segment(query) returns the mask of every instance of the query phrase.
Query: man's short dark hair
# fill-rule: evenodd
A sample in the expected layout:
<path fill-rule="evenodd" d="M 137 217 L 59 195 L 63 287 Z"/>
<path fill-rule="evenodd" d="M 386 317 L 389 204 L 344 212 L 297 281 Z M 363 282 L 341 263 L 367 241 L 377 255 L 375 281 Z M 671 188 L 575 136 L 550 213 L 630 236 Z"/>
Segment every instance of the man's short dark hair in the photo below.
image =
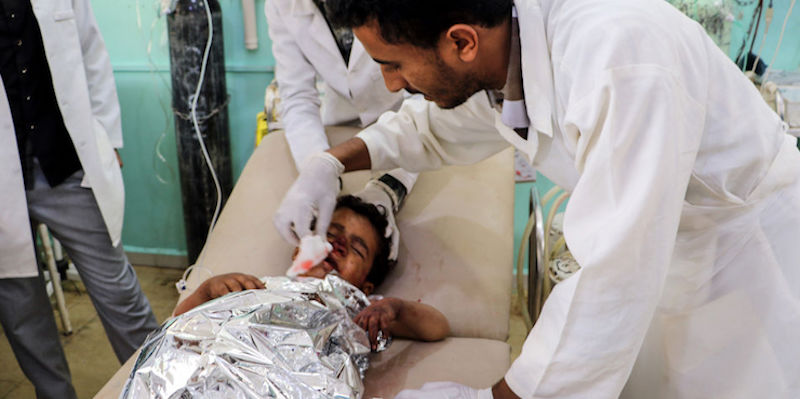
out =
<path fill-rule="evenodd" d="M 391 240 L 383 234 L 386 230 L 388 224 L 384 209 L 382 211 L 372 204 L 365 202 L 359 198 L 351 195 L 340 196 L 337 202 L 336 209 L 343 207 L 349 209 L 358 214 L 367 218 L 375 230 L 378 241 L 378 248 L 371 269 L 365 280 L 370 282 L 376 287 L 382 283 L 389 272 L 394 266 L 395 262 L 389 260 Z"/>
<path fill-rule="evenodd" d="M 410 44 L 425 48 L 434 48 L 443 34 L 453 25 L 461 23 L 481 26 L 489 28 L 500 24 L 511 15 L 512 0 L 327 0 L 326 5 L 328 17 L 333 25 L 352 28 L 362 26 L 373 21 L 377 22 L 382 36 L 385 41 L 392 44 Z"/>

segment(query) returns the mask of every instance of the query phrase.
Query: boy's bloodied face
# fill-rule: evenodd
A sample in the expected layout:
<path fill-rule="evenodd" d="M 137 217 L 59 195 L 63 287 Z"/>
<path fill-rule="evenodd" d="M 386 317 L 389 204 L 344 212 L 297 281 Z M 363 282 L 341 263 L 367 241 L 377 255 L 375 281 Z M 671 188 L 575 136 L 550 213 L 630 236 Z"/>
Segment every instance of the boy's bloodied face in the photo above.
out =
<path fill-rule="evenodd" d="M 327 241 L 333 246 L 333 250 L 323 262 L 315 266 L 302 276 L 322 278 L 333 270 L 337 271 L 341 277 L 369 295 L 374 287 L 366 278 L 372 268 L 379 246 L 379 237 L 374 227 L 367 218 L 346 207 L 341 207 L 334 211 L 330 225 L 327 232 Z"/>

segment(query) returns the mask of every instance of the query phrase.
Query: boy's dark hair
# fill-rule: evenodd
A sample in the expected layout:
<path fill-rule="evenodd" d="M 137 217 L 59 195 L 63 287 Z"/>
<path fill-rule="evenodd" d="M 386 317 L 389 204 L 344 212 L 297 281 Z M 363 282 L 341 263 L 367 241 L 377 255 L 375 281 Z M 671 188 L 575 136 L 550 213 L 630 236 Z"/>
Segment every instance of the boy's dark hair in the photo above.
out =
<path fill-rule="evenodd" d="M 381 35 L 386 42 L 393 44 L 409 44 L 428 49 L 435 47 L 443 33 L 453 25 L 461 23 L 490 27 L 495 27 L 511 16 L 512 0 L 337 0 L 326 0 L 327 13 L 332 25 L 352 28 L 362 26 L 374 20 L 379 24 Z"/>
<path fill-rule="evenodd" d="M 378 250 L 376 254 L 371 268 L 365 280 L 370 282 L 376 287 L 380 285 L 383 281 L 396 262 L 389 260 L 391 240 L 383 234 L 386 230 L 388 224 L 385 213 L 374 205 L 366 202 L 357 197 L 350 195 L 345 195 L 338 198 L 336 206 L 336 209 L 343 207 L 347 208 L 360 215 L 368 219 L 370 223 L 375 229 L 378 240 Z"/>

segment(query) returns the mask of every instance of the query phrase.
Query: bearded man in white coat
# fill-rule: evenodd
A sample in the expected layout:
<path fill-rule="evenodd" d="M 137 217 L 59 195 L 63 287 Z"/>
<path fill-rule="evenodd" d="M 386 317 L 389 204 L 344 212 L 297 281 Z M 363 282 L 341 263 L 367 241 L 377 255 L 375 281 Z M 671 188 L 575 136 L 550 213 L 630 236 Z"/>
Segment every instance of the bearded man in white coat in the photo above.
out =
<path fill-rule="evenodd" d="M 763 102 L 758 92 L 698 25 L 661 0 L 380 0 L 329 0 L 332 21 L 352 28 L 369 54 L 381 65 L 387 88 L 422 93 L 437 105 L 408 104 L 318 160 L 314 175 L 301 173 L 286 198 L 305 198 L 307 209 L 335 194 L 333 181 L 345 170 L 396 167 L 422 171 L 446 164 L 473 163 L 513 144 L 543 173 L 571 193 L 564 224 L 566 243 L 582 269 L 553 289 L 519 357 L 493 389 L 440 383 L 401 393 L 397 398 L 708 398 L 800 398 L 800 224 L 800 155 L 780 118 Z M 275 217 L 285 230 L 306 216 L 296 213 L 297 206 L 285 204 Z"/>
<path fill-rule="evenodd" d="M 31 223 L 45 223 L 55 237 L 59 239 L 78 270 L 102 322 L 117 357 L 121 362 L 127 359 L 158 324 L 120 243 L 124 205 L 124 192 L 120 170 L 121 162 L 115 149 L 122 146 L 120 111 L 110 63 L 88 0 L 54 1 L 3 0 L 0 4 L 0 126 L 0 179 L 3 186 L 0 216 L 0 321 L 22 370 L 34 386 L 38 398 L 74 398 L 75 394 L 48 298 L 36 263 Z"/>

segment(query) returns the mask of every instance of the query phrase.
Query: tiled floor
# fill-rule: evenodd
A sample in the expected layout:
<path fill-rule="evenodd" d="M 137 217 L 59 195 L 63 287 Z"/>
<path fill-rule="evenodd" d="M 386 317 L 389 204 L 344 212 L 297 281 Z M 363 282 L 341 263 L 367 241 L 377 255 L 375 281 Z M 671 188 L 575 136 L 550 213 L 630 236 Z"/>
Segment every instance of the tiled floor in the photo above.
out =
<path fill-rule="evenodd" d="M 120 366 L 105 335 L 102 325 L 82 284 L 68 281 L 63 284 L 71 323 L 73 328 L 73 334 L 61 337 L 77 394 L 79 398 L 92 398 Z M 182 274 L 182 270 L 137 266 L 136 271 L 144 291 L 149 300 L 159 322 L 163 321 L 171 312 L 178 297 L 174 284 Z M 7 340 L 3 337 L 0 341 L 0 398 L 15 399 L 28 399 L 35 398 L 34 390 L 19 368 Z M 60 320 L 56 312 L 57 324 L 61 330 Z"/>
<path fill-rule="evenodd" d="M 64 347 L 75 387 L 79 398 L 92 398 L 120 366 L 116 359 L 97 315 L 81 283 L 65 282 L 64 287 L 70 318 L 74 332 L 69 336 L 62 336 L 61 340 Z M 159 321 L 164 321 L 171 312 L 178 298 L 174 284 L 181 276 L 182 270 L 137 266 L 136 270 L 143 288 Z M 19 369 L 5 337 L 0 340 L 0 399 L 25 399 L 36 398 L 33 388 Z M 525 326 L 516 306 L 512 306 L 509 343 L 512 347 L 512 360 L 518 356 L 526 334 Z M 60 328 L 60 319 L 55 314 Z"/>

